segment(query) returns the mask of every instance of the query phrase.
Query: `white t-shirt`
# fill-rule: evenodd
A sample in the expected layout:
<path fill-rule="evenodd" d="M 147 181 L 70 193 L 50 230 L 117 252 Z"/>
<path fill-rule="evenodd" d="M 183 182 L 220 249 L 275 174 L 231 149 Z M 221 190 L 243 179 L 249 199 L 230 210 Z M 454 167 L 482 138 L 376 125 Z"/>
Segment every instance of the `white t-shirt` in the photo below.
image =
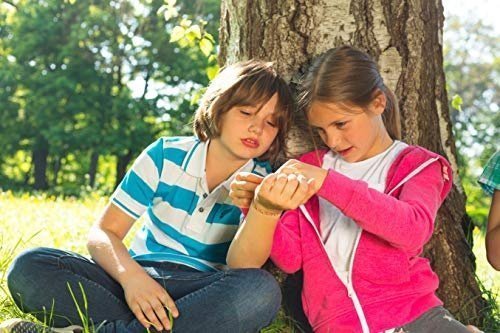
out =
<path fill-rule="evenodd" d="M 348 270 L 356 240 L 358 234 L 361 229 L 353 220 L 346 216 L 336 207 L 328 201 L 320 197 L 319 199 L 320 211 L 320 234 L 330 260 L 341 280 L 347 285 Z M 324 155 L 322 169 L 332 169 L 354 180 L 365 180 L 370 188 L 383 192 L 385 188 L 387 173 L 394 160 L 400 152 L 408 146 L 408 145 L 400 141 L 395 141 L 392 145 L 383 152 L 368 159 L 358 162 L 351 163 L 347 162 L 331 151 Z"/>

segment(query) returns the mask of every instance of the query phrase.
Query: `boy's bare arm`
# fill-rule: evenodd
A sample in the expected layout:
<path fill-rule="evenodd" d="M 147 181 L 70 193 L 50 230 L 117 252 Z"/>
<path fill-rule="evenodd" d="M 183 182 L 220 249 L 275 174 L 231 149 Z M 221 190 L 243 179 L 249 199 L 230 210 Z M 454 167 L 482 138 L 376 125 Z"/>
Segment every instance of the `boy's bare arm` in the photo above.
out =
<path fill-rule="evenodd" d="M 171 328 L 165 307 L 169 309 L 174 317 L 179 316 L 174 302 L 162 286 L 152 279 L 136 261 L 132 259 L 122 241 L 132 226 L 135 220 L 113 204 L 109 204 L 100 218 L 95 222 L 90 231 L 87 246 L 92 258 L 123 287 L 127 303 L 136 317 L 145 327 L 149 327 L 151 322 L 159 330 Z"/>
<path fill-rule="evenodd" d="M 258 187 L 246 218 L 237 233 L 230 246 L 227 257 L 227 264 L 232 268 L 260 268 L 270 256 L 275 228 L 283 210 L 294 209 L 307 200 L 310 196 L 310 183 L 302 176 L 279 174 L 273 174 L 266 177 Z M 233 196 L 238 192 L 232 191 Z"/>
<path fill-rule="evenodd" d="M 489 262 L 496 270 L 500 270 L 500 191 L 495 189 L 492 199 L 488 219 L 487 232 L 486 236 L 486 240 L 487 257 Z"/>
<path fill-rule="evenodd" d="M 141 268 L 130 256 L 125 246 L 122 241 L 134 223 L 134 219 L 126 214 L 120 209 L 111 203 L 105 209 L 102 215 L 93 225 L 89 233 L 87 245 L 89 251 L 93 259 L 102 267 L 117 281 L 121 284 L 126 271 L 137 270 Z"/>
<path fill-rule="evenodd" d="M 238 173 L 231 185 L 230 196 L 234 204 L 241 208 L 249 208 L 247 215 L 235 236 L 229 249 L 226 260 L 229 267 L 234 268 L 260 268 L 269 256 L 271 244 L 275 226 L 280 216 L 279 210 L 274 213 L 264 214 L 265 210 L 257 211 L 252 203 L 257 188 L 262 182 L 264 178 L 250 173 Z M 248 246 L 253 243 L 253 247 Z"/>
<path fill-rule="evenodd" d="M 230 246 L 227 256 L 227 263 L 230 268 L 260 268 L 266 261 L 269 257 L 271 249 L 274 232 L 276 225 L 280 217 L 280 213 L 272 214 L 268 215 L 258 211 L 252 204 L 246 218 L 234 238 Z"/>

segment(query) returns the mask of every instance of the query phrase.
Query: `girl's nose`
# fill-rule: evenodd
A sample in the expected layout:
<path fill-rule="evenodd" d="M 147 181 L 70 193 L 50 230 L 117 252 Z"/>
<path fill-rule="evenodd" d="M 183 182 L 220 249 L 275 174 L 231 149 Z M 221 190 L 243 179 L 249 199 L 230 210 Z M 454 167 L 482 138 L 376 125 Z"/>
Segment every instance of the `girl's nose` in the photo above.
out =
<path fill-rule="evenodd" d="M 341 140 L 340 137 L 340 135 L 333 133 L 328 133 L 327 138 L 327 144 L 330 149 L 335 149 L 339 147 L 339 144 Z"/>

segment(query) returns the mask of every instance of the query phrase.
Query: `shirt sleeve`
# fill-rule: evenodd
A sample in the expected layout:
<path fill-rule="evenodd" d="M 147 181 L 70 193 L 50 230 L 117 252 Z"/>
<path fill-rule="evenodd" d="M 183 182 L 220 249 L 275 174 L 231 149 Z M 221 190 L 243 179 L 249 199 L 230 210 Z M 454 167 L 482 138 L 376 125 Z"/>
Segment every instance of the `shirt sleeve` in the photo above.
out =
<path fill-rule="evenodd" d="M 411 251 L 420 249 L 431 238 L 437 212 L 448 190 L 443 193 L 445 179 L 443 177 L 442 171 L 443 167 L 440 162 L 434 162 L 403 184 L 397 198 L 370 188 L 365 181 L 353 180 L 332 170 L 330 170 L 318 195 L 329 201 L 341 210 L 343 214 L 351 218 L 363 229 L 384 239 L 396 247 Z"/>
<path fill-rule="evenodd" d="M 160 138 L 145 149 L 134 162 L 119 185 L 111 196 L 111 201 L 129 215 L 136 219 L 141 216 L 152 202 L 159 183 L 160 176 L 163 168 L 163 153 L 164 139 Z"/>
<path fill-rule="evenodd" d="M 500 190 L 500 151 L 497 151 L 489 160 L 485 166 L 483 171 L 481 175 L 478 180 L 478 182 L 486 193 L 491 196 L 492 196 L 495 190 Z"/>

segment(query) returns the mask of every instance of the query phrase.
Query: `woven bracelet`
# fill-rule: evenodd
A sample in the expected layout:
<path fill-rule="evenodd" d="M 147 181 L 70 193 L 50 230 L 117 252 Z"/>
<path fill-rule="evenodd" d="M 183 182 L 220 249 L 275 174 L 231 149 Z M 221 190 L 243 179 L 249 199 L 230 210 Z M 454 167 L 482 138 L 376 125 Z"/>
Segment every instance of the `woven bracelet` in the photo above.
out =
<path fill-rule="evenodd" d="M 252 203 L 253 208 L 258 212 L 263 215 L 268 216 L 277 217 L 281 216 L 282 212 L 283 211 L 278 211 L 273 213 L 269 211 L 268 211 L 258 208 L 258 204 L 254 203 Z"/>

